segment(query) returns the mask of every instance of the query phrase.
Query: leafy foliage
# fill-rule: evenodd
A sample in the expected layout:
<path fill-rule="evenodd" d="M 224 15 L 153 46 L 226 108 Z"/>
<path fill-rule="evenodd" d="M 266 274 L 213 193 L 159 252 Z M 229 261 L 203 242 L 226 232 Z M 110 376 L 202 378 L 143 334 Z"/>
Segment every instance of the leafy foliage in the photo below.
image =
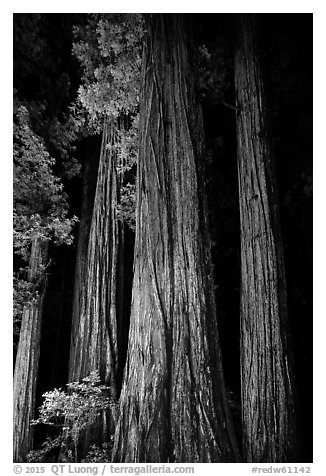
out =
<path fill-rule="evenodd" d="M 84 463 L 105 463 L 109 461 L 111 461 L 111 457 L 113 446 L 114 437 L 112 436 L 110 441 L 111 442 L 102 444 L 100 448 L 96 445 L 92 445 L 84 460 L 81 461 Z"/>
<path fill-rule="evenodd" d="M 55 205 L 60 204 L 62 209 L 65 205 L 61 197 L 62 186 L 58 178 L 53 174 L 52 169 L 55 161 L 50 156 L 46 150 L 43 141 L 33 131 L 30 124 L 29 113 L 25 106 L 21 105 L 17 108 L 14 126 L 14 198 L 16 206 L 22 214 L 28 214 L 31 209 L 36 213 L 44 214 Z"/>
<path fill-rule="evenodd" d="M 117 132 L 118 136 L 117 144 L 118 154 L 118 159 L 117 170 L 120 175 L 124 175 L 133 169 L 137 163 L 138 151 L 139 125 L 139 114 L 137 113 L 130 118 L 130 124 L 126 125 L 120 125 Z"/>
<path fill-rule="evenodd" d="M 43 444 L 41 449 L 35 452 L 30 453 L 29 457 L 29 461 L 36 461 L 36 458 L 42 459 L 55 449 L 62 446 L 67 448 L 71 457 L 70 443 L 72 442 L 74 446 L 74 451 L 73 460 L 78 461 L 77 449 L 78 443 L 81 433 L 87 429 L 101 412 L 115 404 L 110 396 L 110 389 L 104 385 L 100 385 L 100 379 L 98 371 L 93 371 L 89 376 L 84 378 L 81 383 L 75 382 L 67 384 L 67 392 L 57 388 L 43 394 L 44 401 L 39 410 L 39 418 L 33 422 L 34 425 L 41 424 L 45 424 L 59 429 L 59 435 L 54 438 L 48 438 Z"/>
<path fill-rule="evenodd" d="M 72 57 L 67 52 L 72 41 L 72 23 L 82 21 L 82 17 L 77 14 L 67 16 L 63 15 L 41 14 L 15 14 L 13 35 L 14 43 L 14 85 L 17 96 L 28 108 L 33 131 L 43 139 L 46 148 L 52 157 L 56 157 L 58 169 L 62 166 L 62 170 L 56 170 L 62 178 L 69 169 L 68 178 L 79 172 L 75 157 L 75 142 L 80 136 L 80 124 L 76 122 L 68 107 L 71 101 L 75 100 L 76 94 L 75 76 L 79 75 Z"/>
<path fill-rule="evenodd" d="M 100 127 L 104 116 L 117 117 L 122 113 L 133 111 L 137 108 L 139 100 L 140 56 L 143 28 L 142 16 L 133 14 L 110 14 L 102 15 L 89 15 L 87 26 L 83 27 L 75 27 L 75 36 L 77 40 L 74 45 L 73 51 L 83 67 L 83 84 L 79 88 L 79 100 L 88 112 L 90 120 L 96 125 L 99 121 Z"/>
<path fill-rule="evenodd" d="M 14 191 L 13 242 L 15 254 L 19 256 L 24 262 L 28 262 L 32 240 L 39 237 L 44 241 L 52 240 L 57 245 L 72 243 L 71 229 L 77 221 L 77 217 L 67 218 L 68 210 L 68 205 L 61 181 L 54 173 L 55 161 L 47 151 L 43 140 L 33 131 L 28 110 L 25 105 L 16 102 L 16 108 L 14 120 L 14 157 L 13 177 Z M 28 268 L 21 268 L 14 274 L 14 317 L 16 324 L 19 319 L 24 305 L 37 299 L 36 290 L 33 283 L 29 283 L 27 275 Z M 36 274 L 40 275 L 44 270 L 40 268 Z"/>
<path fill-rule="evenodd" d="M 16 110 L 14 128 L 14 245 L 16 252 L 26 260 L 28 256 L 27 250 L 33 236 L 42 236 L 46 239 L 50 239 L 52 235 L 56 244 L 71 243 L 71 229 L 77 218 L 67 219 L 68 205 L 61 181 L 54 173 L 55 160 L 49 155 L 41 138 L 34 133 L 31 126 L 28 110 L 25 105 L 19 105 Z"/>
<path fill-rule="evenodd" d="M 133 230 L 135 219 L 135 172 L 138 150 L 138 131 L 139 119 L 138 110 L 140 79 L 141 51 L 143 32 L 143 20 L 141 15 L 117 14 L 90 14 L 86 25 L 82 27 L 76 27 L 74 32 L 76 40 L 72 50 L 80 62 L 83 73 L 82 78 L 83 84 L 79 87 L 78 100 L 72 107 L 76 119 L 85 128 L 96 133 L 101 131 L 105 120 L 115 120 L 117 124 L 117 141 L 115 146 L 117 154 L 117 171 L 121 178 L 120 201 L 116 204 L 117 214 L 119 219 L 126 222 L 129 227 Z"/>
<path fill-rule="evenodd" d="M 130 229 L 135 230 L 135 212 L 136 192 L 136 188 L 135 184 L 127 183 L 126 186 L 121 187 L 121 197 L 120 202 L 116 204 L 116 211 L 118 219 L 124 222 L 128 225 Z"/>

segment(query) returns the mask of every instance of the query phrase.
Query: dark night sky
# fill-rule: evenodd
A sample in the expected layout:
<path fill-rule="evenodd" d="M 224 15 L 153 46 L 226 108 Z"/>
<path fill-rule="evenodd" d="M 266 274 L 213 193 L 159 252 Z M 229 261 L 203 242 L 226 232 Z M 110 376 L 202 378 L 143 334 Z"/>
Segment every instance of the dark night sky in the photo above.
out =
<path fill-rule="evenodd" d="M 311 461 L 312 413 L 312 194 L 311 190 L 312 166 L 312 14 L 263 14 L 261 20 L 261 53 L 270 108 L 279 192 L 284 243 L 290 317 L 292 330 L 302 430 L 305 446 L 304 460 Z M 212 233 L 214 243 L 213 254 L 219 312 L 219 321 L 227 385 L 239 395 L 239 332 L 240 253 L 235 124 L 234 111 L 207 95 L 203 100 L 203 106 L 208 162 L 207 186 Z M 47 97 L 49 114 L 60 116 L 74 97 L 81 78 L 77 60 L 71 56 L 72 35 L 71 28 L 73 24 L 84 21 L 84 16 L 76 14 L 46 14 L 41 17 L 39 32 L 34 32 L 49 47 L 49 62 L 30 48 L 31 34 L 26 23 L 25 27 L 20 24 L 19 35 L 14 36 L 14 85 L 20 98 L 29 101 Z M 69 319 L 72 303 L 75 245 L 52 251 L 55 264 L 52 268 L 47 296 L 40 368 L 40 393 L 54 386 L 61 386 L 66 383 L 70 324 Z M 222 46 L 228 68 L 225 98 L 227 103 L 234 104 L 232 81 L 232 40 L 234 33 L 231 14 L 198 14 L 196 18 L 198 42 L 212 48 Z M 72 213 L 78 214 L 81 186 L 79 178 L 66 184 Z M 82 162 L 89 147 L 100 148 L 98 139 L 88 139 L 77 144 L 77 158 Z M 69 78 L 70 88 L 62 95 L 63 72 Z M 64 315 L 58 327 L 57 315 Z M 64 284 L 63 299 L 60 289 Z M 63 305 L 63 314 L 58 308 Z M 14 22 L 21 23 L 18 17 Z"/>

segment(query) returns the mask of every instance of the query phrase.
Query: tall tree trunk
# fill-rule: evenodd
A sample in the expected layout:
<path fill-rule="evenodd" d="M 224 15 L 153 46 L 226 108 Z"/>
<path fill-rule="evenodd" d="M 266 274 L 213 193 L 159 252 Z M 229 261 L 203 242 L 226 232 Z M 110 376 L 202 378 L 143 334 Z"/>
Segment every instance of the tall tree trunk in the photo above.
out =
<path fill-rule="evenodd" d="M 238 163 L 241 229 L 241 257 L 242 273 L 241 296 L 241 368 L 243 439 L 245 457 L 248 462 L 292 462 L 295 440 L 294 403 L 294 385 L 292 360 L 288 329 L 286 289 L 275 171 L 262 77 L 256 43 L 257 19 L 255 15 L 245 14 L 238 18 L 239 35 L 235 57 L 235 81 L 237 104 Z"/>
<path fill-rule="evenodd" d="M 83 177 L 81 198 L 80 217 L 78 231 L 75 272 L 71 335 L 69 367 L 68 377 L 69 383 L 75 379 L 76 352 L 80 351 L 79 346 L 76 346 L 76 340 L 78 337 L 78 331 L 80 324 L 80 317 L 84 295 L 86 291 L 87 279 L 87 261 L 89 238 L 92 221 L 97 181 L 99 164 L 99 154 L 92 142 L 92 152 L 88 146 Z"/>
<path fill-rule="evenodd" d="M 13 401 L 14 405 L 13 410 L 13 435 L 14 439 L 13 446 L 13 458 L 15 462 L 19 462 L 24 461 L 27 453 L 32 450 L 33 442 L 33 428 L 30 424 L 34 417 L 36 388 L 39 363 L 41 332 L 41 327 L 43 306 L 46 287 L 46 274 L 39 268 L 45 266 L 48 258 L 48 242 L 43 242 L 40 238 L 36 238 L 32 241 L 28 280 L 37 286 L 38 294 L 38 298 L 33 302 L 25 306 L 23 310 L 19 341 L 14 373 L 13 394 Z"/>
<path fill-rule="evenodd" d="M 75 315 L 71 344 L 71 351 L 69 371 L 69 381 L 78 381 L 95 370 L 99 371 L 102 382 L 109 386 L 111 390 L 111 395 L 115 400 L 118 396 L 118 390 L 116 378 L 118 367 L 118 345 L 117 338 L 123 307 L 119 301 L 119 290 L 122 285 L 121 266 L 118 261 L 123 236 L 122 227 L 116 216 L 115 206 L 119 199 L 119 179 L 117 174 L 116 133 L 116 124 L 112 122 L 104 126 L 96 192 L 88 245 L 87 260 L 84 270 L 84 279 L 82 291 L 80 295 L 79 316 Z M 100 418 L 93 427 L 89 429 L 83 443 L 83 454 L 91 443 L 107 441 L 108 424 L 112 427 L 112 422 L 107 422 L 108 417 L 112 419 L 108 413 Z"/>
<path fill-rule="evenodd" d="M 144 49 L 142 72 L 142 94 L 140 108 L 140 150 L 138 170 L 136 234 L 133 291 L 128 355 L 120 401 L 119 419 L 116 432 L 113 460 L 124 462 L 213 462 L 238 460 L 238 453 L 226 401 L 216 317 L 210 250 L 207 227 L 207 213 L 203 187 L 203 129 L 200 105 L 196 97 L 190 50 L 185 31 L 185 18 L 181 15 L 168 15 L 154 14 L 149 18 L 147 44 Z"/>

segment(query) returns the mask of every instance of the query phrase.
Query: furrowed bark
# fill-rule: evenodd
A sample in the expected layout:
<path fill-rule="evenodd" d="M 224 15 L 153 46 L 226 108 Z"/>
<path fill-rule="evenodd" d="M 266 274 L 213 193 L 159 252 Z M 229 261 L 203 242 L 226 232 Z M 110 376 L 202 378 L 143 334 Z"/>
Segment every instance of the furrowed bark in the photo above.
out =
<path fill-rule="evenodd" d="M 291 350 L 288 325 L 286 288 L 275 171 L 262 76 L 256 45 L 256 16 L 248 14 L 240 16 L 238 20 L 239 37 L 235 57 L 235 81 L 237 104 L 238 165 L 241 227 L 241 262 L 242 270 L 241 299 L 241 373 L 243 436 L 244 454 L 248 462 L 286 462 L 293 461 L 295 446 L 294 383 Z"/>
<path fill-rule="evenodd" d="M 73 330 L 69 372 L 69 381 L 78 381 L 95 370 L 99 371 L 102 382 L 109 386 L 113 399 L 117 399 L 118 391 L 116 378 L 118 366 L 118 345 L 117 338 L 119 325 L 121 325 L 122 305 L 118 302 L 119 290 L 123 283 L 120 274 L 121 267 L 118 261 L 123 236 L 121 223 L 116 219 L 115 205 L 119 198 L 119 180 L 116 167 L 116 125 L 112 122 L 104 125 L 101 152 L 92 221 L 90 230 L 83 288 L 81 298 L 79 319 L 75 316 L 75 323 Z M 109 427 L 115 424 L 111 421 L 113 414 L 107 411 L 88 432 L 83 442 L 84 454 L 91 443 L 99 443 L 107 441 Z"/>
<path fill-rule="evenodd" d="M 113 460 L 123 462 L 206 462 L 237 461 L 239 456 L 227 406 L 217 325 L 207 224 L 207 213 L 202 180 L 203 174 L 203 127 L 200 107 L 195 93 L 194 76 L 190 54 L 192 46 L 185 34 L 185 18 L 181 15 L 168 15 L 154 14 L 149 18 L 147 43 L 144 50 L 142 72 L 142 94 L 140 106 L 140 146 L 137 188 L 137 209 L 133 291 L 128 353 L 120 404 L 119 419 L 116 432 Z"/>
<path fill-rule="evenodd" d="M 46 278 L 45 273 L 40 273 L 40 266 L 46 266 L 48 257 L 48 243 L 43 241 L 39 238 L 35 238 L 32 242 L 31 249 L 31 254 L 29 263 L 28 280 L 37 285 L 38 297 L 35 301 L 25 306 L 23 310 L 19 341 L 14 373 L 13 394 L 13 458 L 14 462 L 20 462 L 24 461 L 28 452 L 32 450 L 33 446 L 33 427 L 30 422 L 34 419 L 37 378 L 39 363 L 42 316 L 44 300 L 46 288 Z"/>
<path fill-rule="evenodd" d="M 80 215 L 80 220 L 78 230 L 74 287 L 74 291 L 71 334 L 70 357 L 69 364 L 68 381 L 71 382 L 74 378 L 74 367 L 76 359 L 76 353 L 78 348 L 75 344 L 79 327 L 81 310 L 87 283 L 87 259 L 89 238 L 93 212 L 96 188 L 99 162 L 98 153 L 91 152 L 89 153 L 85 163 L 85 167 L 83 175 L 82 191 Z"/>

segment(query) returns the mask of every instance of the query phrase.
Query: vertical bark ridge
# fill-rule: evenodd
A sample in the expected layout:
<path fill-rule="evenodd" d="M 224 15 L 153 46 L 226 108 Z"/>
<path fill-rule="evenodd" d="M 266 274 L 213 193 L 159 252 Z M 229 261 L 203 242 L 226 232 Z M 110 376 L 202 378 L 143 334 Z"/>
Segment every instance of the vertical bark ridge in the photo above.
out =
<path fill-rule="evenodd" d="M 13 459 L 16 463 L 24 461 L 27 454 L 33 447 L 33 428 L 31 425 L 35 412 L 36 387 L 39 363 L 42 319 L 43 306 L 46 287 L 46 275 L 42 272 L 40 273 L 40 268 L 46 266 L 48 257 L 48 242 L 38 237 L 33 239 L 31 247 L 31 254 L 29 263 L 28 280 L 33 283 L 37 284 L 38 294 L 38 298 L 33 302 L 24 306 L 21 325 L 19 341 L 14 373 L 13 392 L 13 414 L 14 418 L 13 425 L 13 434 L 14 438 L 13 449 Z"/>
<path fill-rule="evenodd" d="M 74 293 L 72 319 L 71 336 L 70 352 L 68 380 L 71 381 L 78 377 L 74 369 L 76 358 L 79 347 L 76 343 L 79 335 L 80 319 L 81 309 L 83 304 L 84 296 L 87 284 L 87 261 L 89 238 L 93 212 L 99 161 L 98 154 L 90 153 L 86 159 L 83 177 L 81 202 L 80 219 L 78 230 L 75 276 L 74 283 Z"/>
<path fill-rule="evenodd" d="M 117 151 L 116 147 L 117 137 L 116 123 L 107 121 L 104 126 L 92 221 L 89 236 L 85 282 L 80 308 L 79 325 L 75 326 L 71 352 L 69 377 L 71 381 L 78 381 L 95 370 L 99 371 L 102 382 L 110 387 L 112 397 L 117 400 L 119 390 L 117 386 L 118 354 L 118 326 L 121 321 L 122 304 L 118 309 L 118 300 L 122 295 L 120 290 L 123 285 L 122 278 L 120 274 L 121 266 L 118 262 L 118 257 L 121 250 L 122 228 L 116 217 L 115 207 L 118 200 L 119 178 L 117 172 Z M 109 421 L 109 426 L 113 424 L 111 415 L 101 419 L 88 434 L 93 434 L 96 442 L 106 441 L 108 428 L 104 421 Z M 86 437 L 84 447 L 88 446 L 88 437 Z"/>
<path fill-rule="evenodd" d="M 256 46 L 256 19 L 254 15 L 242 15 L 238 24 L 239 36 L 235 59 L 235 80 L 237 103 L 238 164 L 241 232 L 241 262 L 242 270 L 241 299 L 241 369 L 243 434 L 244 452 L 248 462 L 286 462 L 293 458 L 295 435 L 294 412 L 294 384 L 287 314 L 286 290 L 275 172 L 262 77 Z"/>
<path fill-rule="evenodd" d="M 148 39 L 144 50 L 142 72 L 143 87 L 140 108 L 140 149 L 138 171 L 136 229 L 133 291 L 128 353 L 120 402 L 120 415 L 115 438 L 114 460 L 127 462 L 201 462 L 236 461 L 239 457 L 226 402 L 217 327 L 204 194 L 201 173 L 203 154 L 203 129 L 199 103 L 196 98 L 192 66 L 184 26 L 183 15 L 154 15 L 149 20 Z"/>

